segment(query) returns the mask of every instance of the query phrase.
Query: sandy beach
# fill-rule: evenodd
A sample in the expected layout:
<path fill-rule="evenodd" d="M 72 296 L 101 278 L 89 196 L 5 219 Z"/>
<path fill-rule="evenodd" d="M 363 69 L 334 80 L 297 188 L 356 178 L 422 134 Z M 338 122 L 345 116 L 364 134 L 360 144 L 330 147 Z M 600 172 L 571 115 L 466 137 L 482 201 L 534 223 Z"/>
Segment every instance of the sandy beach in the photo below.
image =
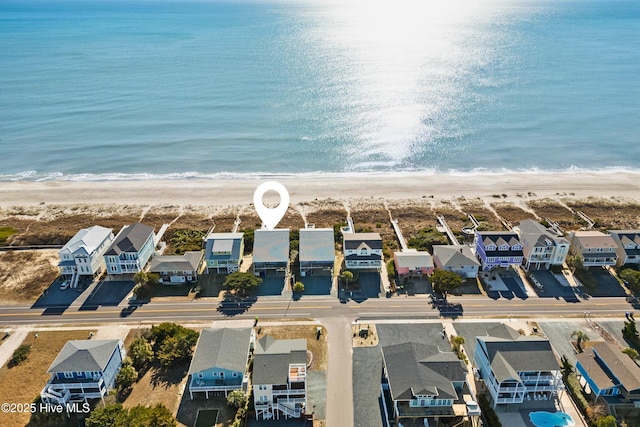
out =
<path fill-rule="evenodd" d="M 355 176 L 342 178 L 278 178 L 288 189 L 293 203 L 325 199 L 385 198 L 391 200 L 420 198 L 449 199 L 458 197 L 483 198 L 506 194 L 508 198 L 535 193 L 536 198 L 555 197 L 569 194 L 576 197 L 621 197 L 631 199 L 640 198 L 640 180 L 638 174 L 619 172 L 615 173 L 537 174 L 473 175 L 432 175 L 410 174 L 393 175 L 389 174 Z M 51 181 L 47 182 L 0 182 L 0 207 L 19 206 L 29 206 L 41 204 L 99 204 L 154 205 L 162 204 L 204 206 L 221 206 L 251 203 L 254 189 L 265 180 L 255 180 L 102 181 L 86 182 Z"/>

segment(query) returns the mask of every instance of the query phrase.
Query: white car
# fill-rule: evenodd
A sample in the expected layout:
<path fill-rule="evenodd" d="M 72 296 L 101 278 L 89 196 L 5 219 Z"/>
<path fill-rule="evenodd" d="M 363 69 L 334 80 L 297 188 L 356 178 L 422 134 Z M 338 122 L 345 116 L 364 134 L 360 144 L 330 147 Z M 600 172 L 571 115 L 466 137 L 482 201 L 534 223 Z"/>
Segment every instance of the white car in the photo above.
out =
<path fill-rule="evenodd" d="M 66 280 L 61 284 L 60 289 L 62 290 L 66 290 L 70 285 L 70 281 L 68 280 Z"/>

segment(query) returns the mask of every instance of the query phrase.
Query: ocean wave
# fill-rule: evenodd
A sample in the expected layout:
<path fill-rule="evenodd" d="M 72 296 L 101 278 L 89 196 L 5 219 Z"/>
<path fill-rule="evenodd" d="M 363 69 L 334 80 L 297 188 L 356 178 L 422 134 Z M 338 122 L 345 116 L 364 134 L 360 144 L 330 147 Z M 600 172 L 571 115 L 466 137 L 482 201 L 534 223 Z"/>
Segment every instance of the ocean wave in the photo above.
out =
<path fill-rule="evenodd" d="M 194 171 L 162 174 L 154 173 L 111 173 L 95 174 L 89 173 L 67 174 L 60 172 L 39 172 L 35 170 L 29 170 L 11 174 L 0 174 L 0 182 L 47 182 L 51 181 L 70 182 L 130 181 L 195 180 L 253 180 L 276 179 L 333 178 L 403 176 L 408 177 L 446 175 L 463 177 L 476 176 L 494 176 L 514 174 L 525 175 L 578 174 L 599 174 L 606 175 L 616 173 L 640 174 L 640 168 L 633 168 L 617 166 L 598 168 L 587 168 L 575 166 L 562 169 L 547 169 L 535 168 L 519 169 L 497 168 L 476 168 L 469 170 L 450 169 L 446 170 L 409 168 L 378 171 L 358 171 L 338 172 L 318 171 L 294 173 L 260 172 L 243 173 L 229 172 L 206 173 Z"/>

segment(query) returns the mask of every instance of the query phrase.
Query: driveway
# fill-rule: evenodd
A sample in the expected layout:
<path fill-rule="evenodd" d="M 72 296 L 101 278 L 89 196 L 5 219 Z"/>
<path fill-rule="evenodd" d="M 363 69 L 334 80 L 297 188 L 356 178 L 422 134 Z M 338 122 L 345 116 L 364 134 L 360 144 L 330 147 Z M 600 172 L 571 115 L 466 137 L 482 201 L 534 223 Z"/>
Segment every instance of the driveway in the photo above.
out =
<path fill-rule="evenodd" d="M 603 341 L 598 332 L 591 327 L 585 320 L 570 320 L 566 319 L 561 322 L 557 321 L 539 321 L 538 323 L 544 333 L 548 338 L 559 357 L 563 355 L 575 366 L 576 360 L 575 356 L 576 352 L 574 348 L 570 343 L 573 331 L 579 330 L 584 332 L 588 335 L 589 340 L 598 341 Z"/>
<path fill-rule="evenodd" d="M 326 402 L 326 426 L 351 427 L 354 419 L 352 372 L 352 357 L 353 353 L 351 331 L 351 320 L 343 317 L 334 317 L 326 320 L 324 324 L 327 329 L 328 345 L 327 395 Z M 380 378 L 375 374 L 374 378 Z"/>
<path fill-rule="evenodd" d="M 256 296 L 281 296 L 284 286 L 284 280 L 285 280 L 283 276 L 270 276 L 262 278 L 262 282 L 254 294 Z"/>
<path fill-rule="evenodd" d="M 360 289 L 352 293 L 352 298 L 356 301 L 361 301 L 365 300 L 369 298 L 379 298 L 380 291 L 381 279 L 380 274 L 376 272 L 364 272 L 359 274 L 358 282 Z"/>
<path fill-rule="evenodd" d="M 80 310 L 95 310 L 101 306 L 118 306 L 134 288 L 135 284 L 133 281 L 100 281 L 87 298 L 80 308 Z"/>
<path fill-rule="evenodd" d="M 549 270 L 533 270 L 529 273 L 542 285 L 542 290 L 535 286 L 533 288 L 540 298 L 554 298 L 558 299 L 561 298 L 568 302 L 579 302 L 579 300 L 571 286 L 563 286 Z"/>
<path fill-rule="evenodd" d="M 329 295 L 331 291 L 332 281 L 332 276 L 308 276 L 303 278 L 301 277 L 300 279 L 304 284 L 305 289 L 304 290 L 303 295 Z"/>
<path fill-rule="evenodd" d="M 590 271 L 598 286 L 593 290 L 589 290 L 585 288 L 585 292 L 594 297 L 625 297 L 627 294 L 616 278 L 611 275 L 608 271 L 603 268 L 592 268 L 588 270 Z"/>

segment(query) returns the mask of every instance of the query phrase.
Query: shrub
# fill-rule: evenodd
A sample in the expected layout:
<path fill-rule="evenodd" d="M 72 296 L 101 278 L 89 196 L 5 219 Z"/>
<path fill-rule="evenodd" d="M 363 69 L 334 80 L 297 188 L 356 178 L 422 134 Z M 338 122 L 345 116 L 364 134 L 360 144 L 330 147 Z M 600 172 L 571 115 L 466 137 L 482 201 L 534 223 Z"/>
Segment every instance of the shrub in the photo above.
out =
<path fill-rule="evenodd" d="M 258 287 L 261 283 L 262 279 L 256 276 L 250 272 L 243 272 L 237 271 L 230 274 L 225 278 L 224 286 L 234 290 L 240 294 L 246 294 Z"/>
<path fill-rule="evenodd" d="M 130 344 L 128 354 L 131 359 L 134 368 L 139 371 L 144 369 L 153 359 L 153 351 L 148 341 L 144 338 L 137 338 Z"/>
<path fill-rule="evenodd" d="M 304 283 L 299 281 L 297 281 L 293 286 L 293 291 L 299 293 L 304 292 Z"/>
<path fill-rule="evenodd" d="M 22 344 L 14 351 L 11 358 L 9 362 L 9 367 L 17 366 L 24 362 L 28 358 L 29 352 L 30 354 L 31 345 L 26 344 Z"/>
<path fill-rule="evenodd" d="M 246 405 L 247 401 L 247 395 L 241 390 L 233 390 L 228 394 L 227 399 L 227 404 L 230 406 L 238 409 Z"/>
<path fill-rule="evenodd" d="M 478 394 L 478 405 L 479 405 L 484 419 L 487 423 L 489 427 L 502 427 L 502 425 L 497 414 L 491 405 L 485 394 Z"/>
<path fill-rule="evenodd" d="M 174 323 L 165 322 L 157 326 L 153 326 L 149 334 L 150 338 L 153 343 L 153 348 L 157 359 L 161 362 L 164 367 L 170 367 L 188 361 L 191 357 L 195 345 L 199 335 L 197 332 Z"/>

